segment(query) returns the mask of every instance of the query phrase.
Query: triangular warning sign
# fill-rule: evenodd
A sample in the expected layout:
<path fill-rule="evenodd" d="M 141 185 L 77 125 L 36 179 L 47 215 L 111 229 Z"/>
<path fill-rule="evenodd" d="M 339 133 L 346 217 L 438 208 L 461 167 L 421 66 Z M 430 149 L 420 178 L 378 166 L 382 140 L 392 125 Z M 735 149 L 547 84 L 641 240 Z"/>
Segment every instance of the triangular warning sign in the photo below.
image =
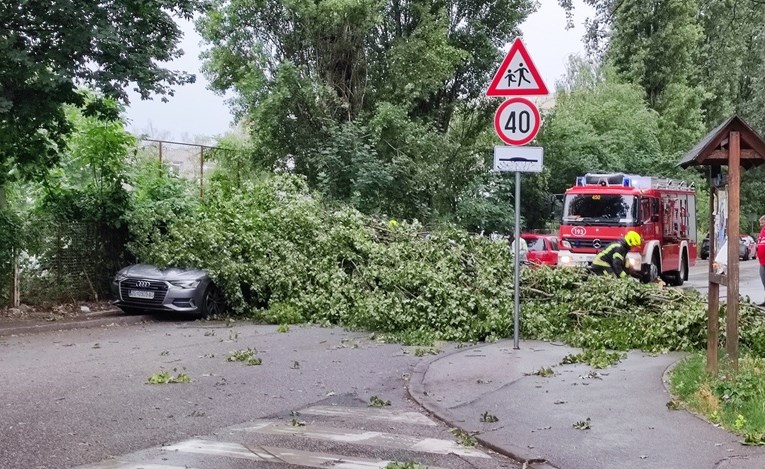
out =
<path fill-rule="evenodd" d="M 486 93 L 487 96 L 545 95 L 550 94 L 520 38 L 516 38 L 495 75 Z"/>

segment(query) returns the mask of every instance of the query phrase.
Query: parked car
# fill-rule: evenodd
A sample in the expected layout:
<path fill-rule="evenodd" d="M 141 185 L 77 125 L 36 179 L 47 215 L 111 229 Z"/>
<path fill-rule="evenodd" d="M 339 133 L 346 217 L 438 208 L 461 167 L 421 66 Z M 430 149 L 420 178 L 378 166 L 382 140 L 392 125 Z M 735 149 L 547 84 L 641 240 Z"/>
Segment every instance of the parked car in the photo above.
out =
<path fill-rule="evenodd" d="M 757 250 L 757 244 L 753 237 L 745 234 L 740 236 L 741 242 L 746 252 L 742 256 L 742 260 L 747 260 L 756 258 Z"/>
<path fill-rule="evenodd" d="M 745 261 L 756 257 L 756 242 L 749 235 L 741 235 L 739 242 L 739 258 Z M 699 253 L 700 259 L 705 260 L 709 257 L 709 240 L 706 236 L 702 241 Z"/>
<path fill-rule="evenodd" d="M 557 265 L 558 261 L 558 240 L 556 235 L 545 235 L 528 233 L 520 236 L 527 242 L 528 248 L 527 261 L 529 264 L 542 265 Z"/>
<path fill-rule="evenodd" d="M 212 281 L 206 271 L 190 268 L 170 268 L 162 270 L 155 266 L 147 264 L 137 264 L 123 268 L 116 274 L 111 286 L 114 304 L 126 312 L 131 313 L 141 311 L 157 311 L 187 313 L 196 315 L 209 316 L 220 314 L 225 311 L 225 300 L 220 289 Z"/>
<path fill-rule="evenodd" d="M 709 255 L 709 239 L 710 238 L 706 237 L 702 240 L 701 245 L 699 251 L 699 255 L 700 259 L 704 260 L 708 259 Z"/>

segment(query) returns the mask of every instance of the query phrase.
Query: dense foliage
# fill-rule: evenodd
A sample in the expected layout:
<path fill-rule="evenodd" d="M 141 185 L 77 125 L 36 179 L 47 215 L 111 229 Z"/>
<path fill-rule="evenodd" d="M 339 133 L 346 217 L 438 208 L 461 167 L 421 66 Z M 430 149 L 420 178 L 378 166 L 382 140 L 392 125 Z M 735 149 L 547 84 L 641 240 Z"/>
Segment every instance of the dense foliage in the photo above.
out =
<path fill-rule="evenodd" d="M 56 221 L 102 222 L 116 228 L 123 226 L 123 218 L 127 202 L 127 193 L 124 186 L 128 180 L 128 161 L 135 151 L 136 138 L 124 129 L 122 121 L 107 120 L 94 116 L 87 116 L 82 108 L 66 106 L 65 113 L 72 132 L 66 137 L 59 164 L 48 169 L 42 182 L 42 195 L 39 199 L 39 212 L 50 214 Z M 104 100 L 101 105 L 119 112 L 119 106 L 113 100 Z"/>
<path fill-rule="evenodd" d="M 62 104 L 83 105 L 86 99 L 77 86 L 90 86 L 107 96 L 126 101 L 127 87 L 133 84 L 142 97 L 147 98 L 153 93 L 173 95 L 173 86 L 193 81 L 193 75 L 164 68 L 160 64 L 179 56 L 182 52 L 176 47 L 182 34 L 172 16 L 189 19 L 205 3 L 199 0 L 153 0 L 91 1 L 75 0 L 56 2 L 20 1 L 0 2 L 0 98 L 0 187 L 17 176 L 38 175 L 56 161 L 65 136 L 72 130 Z M 114 118 L 113 108 L 101 106 L 102 102 L 92 101 L 87 109 L 89 114 L 97 113 Z"/>
<path fill-rule="evenodd" d="M 617 280 L 607 277 L 590 277 L 575 269 L 538 269 L 525 272 L 522 287 L 526 336 L 542 339 L 563 339 L 573 345 L 585 348 L 626 350 L 639 349 L 651 351 L 697 350 L 706 347 L 706 300 L 695 291 L 660 287 L 654 284 L 642 284 L 629 280 Z M 765 356 L 765 318 L 758 309 L 744 302 L 740 310 L 740 345 L 758 356 Z M 724 311 L 721 311 L 720 328 L 724 337 Z"/>
<path fill-rule="evenodd" d="M 534 4 L 527 0 L 434 2 L 423 0 L 258 1 L 254 0 L 219 1 L 198 21 L 198 29 L 211 48 L 205 53 L 207 72 L 216 90 L 234 92 L 233 107 L 250 133 L 254 149 L 252 160 L 265 169 L 286 169 L 305 176 L 310 187 L 367 213 L 432 222 L 453 220 L 474 231 L 509 228 L 505 208 L 510 202 L 501 188 L 497 187 L 487 174 L 494 140 L 491 130 L 492 104 L 481 98 L 487 80 L 501 58 L 499 48 L 518 33 L 517 27 L 532 11 Z M 465 212 L 478 205 L 483 215 L 466 219 Z"/>
<path fill-rule="evenodd" d="M 279 323 L 311 322 L 342 325 L 390 333 L 450 340 L 475 340 L 507 335 L 509 311 L 512 301 L 509 279 L 509 254 L 506 246 L 453 229 L 426 233 L 419 224 L 371 219 L 352 209 L 326 209 L 318 196 L 307 191 L 304 180 L 295 176 L 268 177 L 259 183 L 247 182 L 237 189 L 217 181 L 197 209 L 168 223 L 166 235 L 140 247 L 139 251 L 145 260 L 165 265 L 192 265 L 206 268 L 225 291 L 235 311 Z"/>
<path fill-rule="evenodd" d="M 297 176 L 278 176 L 234 186 L 218 179 L 199 205 L 167 221 L 165 233 L 135 248 L 144 260 L 162 265 L 187 265 L 205 268 L 224 290 L 236 313 L 276 323 L 310 322 L 341 325 L 392 334 L 407 341 L 428 342 L 434 339 L 473 341 L 507 337 L 512 329 L 512 272 L 508 245 L 451 228 L 425 232 L 419 224 L 370 218 L 352 209 L 331 209 Z M 562 339 L 578 347 L 599 349 L 692 350 L 705 347 L 705 301 L 698 293 L 600 277 L 591 277 L 576 269 L 525 269 L 522 282 L 522 333 L 525 338 Z M 741 305 L 741 345 L 755 354 L 765 356 L 765 319 L 751 306 Z"/>

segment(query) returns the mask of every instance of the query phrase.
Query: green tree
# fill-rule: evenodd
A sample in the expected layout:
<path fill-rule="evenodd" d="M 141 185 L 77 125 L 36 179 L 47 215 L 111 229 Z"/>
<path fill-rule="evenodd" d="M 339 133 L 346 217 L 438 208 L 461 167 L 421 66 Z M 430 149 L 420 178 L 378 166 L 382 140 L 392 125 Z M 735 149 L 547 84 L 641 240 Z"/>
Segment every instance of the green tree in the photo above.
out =
<path fill-rule="evenodd" d="M 654 175 L 671 171 L 674 161 L 667 159 L 660 148 L 659 115 L 646 106 L 642 89 L 637 85 L 616 82 L 613 72 L 608 72 L 606 77 L 592 84 L 589 80 L 584 80 L 587 86 L 569 91 L 559 90 L 555 110 L 546 118 L 539 137 L 540 144 L 545 147 L 547 166 L 550 172 L 549 188 L 552 193 L 560 194 L 574 183 L 576 177 L 589 172 L 625 171 L 631 173 Z M 583 63 L 580 72 L 588 77 L 600 75 L 591 64 Z M 580 82 L 575 79 L 570 83 Z"/>
<path fill-rule="evenodd" d="M 643 85 L 654 108 L 663 111 L 666 106 L 681 108 L 683 100 L 690 99 L 693 105 L 701 98 L 704 119 L 703 126 L 710 129 L 735 112 L 741 114 L 759 129 L 765 128 L 765 96 L 762 92 L 765 68 L 765 37 L 762 33 L 762 25 L 765 20 L 765 10 L 760 0 L 675 0 L 671 1 L 605 0 L 585 0 L 595 11 L 595 17 L 587 22 L 586 42 L 594 58 L 607 56 L 619 65 L 627 80 Z M 669 85 L 686 86 L 686 90 L 675 88 L 672 92 L 679 100 L 659 96 Z M 572 19 L 574 13 L 572 0 L 558 0 Z M 698 125 L 697 108 L 692 108 L 689 130 Z"/>
<path fill-rule="evenodd" d="M 499 48 L 517 34 L 517 27 L 534 8 L 529 0 L 435 2 L 422 0 L 340 0 L 326 1 L 220 0 L 197 24 L 210 49 L 204 54 L 206 71 L 216 91 L 234 91 L 233 108 L 251 134 L 256 164 L 265 170 L 285 169 L 304 175 L 310 186 L 370 213 L 429 220 L 453 217 L 461 194 L 485 172 L 492 141 L 486 139 L 486 129 L 490 129 L 492 109 L 480 96 L 500 57 Z"/>
<path fill-rule="evenodd" d="M 125 130 L 122 120 L 107 120 L 94 116 L 87 116 L 82 108 L 66 106 L 64 111 L 71 130 L 66 139 L 59 165 L 49 169 L 43 182 L 44 194 L 40 202 L 43 210 L 61 221 L 85 221 L 102 222 L 117 229 L 123 225 L 123 216 L 127 206 L 127 193 L 124 188 L 128 180 L 128 160 L 135 148 L 136 138 Z M 114 100 L 103 100 L 100 105 L 107 107 L 116 115 L 119 111 L 119 106 Z M 97 99 L 91 96 L 88 100 Z"/>
<path fill-rule="evenodd" d="M 0 3 L 0 96 L 0 189 L 7 180 L 42 173 L 55 162 L 65 136 L 72 129 L 63 109 L 62 104 L 82 105 L 86 99 L 77 86 L 87 86 L 126 103 L 128 86 L 134 86 L 144 99 L 153 93 L 173 95 L 173 86 L 194 81 L 193 75 L 164 68 L 160 64 L 183 54 L 176 46 L 182 34 L 171 16 L 190 19 L 194 12 L 202 7 L 204 0 L 124 0 L 120 2 L 72 0 L 49 2 L 23 0 Z M 92 100 L 86 110 L 87 114 L 99 113 L 116 119 L 114 109 Z"/>
<path fill-rule="evenodd" d="M 588 24 L 587 40 L 595 57 L 606 57 L 617 66 L 622 80 L 638 84 L 645 89 L 650 105 L 659 112 L 660 144 L 667 159 L 676 161 L 679 154 L 691 148 L 704 133 L 734 113 L 740 114 L 757 129 L 765 131 L 765 95 L 762 91 L 765 84 L 765 37 L 762 33 L 762 25 L 765 21 L 765 10 L 760 0 L 675 0 L 667 2 L 622 0 L 585 0 L 596 9 L 596 18 Z M 761 210 L 765 189 L 760 182 L 760 170 L 747 171 L 742 178 L 742 217 L 751 216 Z M 701 173 L 692 171 L 682 174 L 696 181 L 700 187 L 706 185 Z M 699 197 L 699 214 L 708 212 L 706 197 Z M 568 0 L 558 0 L 572 14 L 572 3 Z M 706 217 L 699 217 L 701 224 L 706 223 Z M 742 218 L 742 226 L 749 220 Z M 674 176 L 681 174 L 675 169 Z"/>

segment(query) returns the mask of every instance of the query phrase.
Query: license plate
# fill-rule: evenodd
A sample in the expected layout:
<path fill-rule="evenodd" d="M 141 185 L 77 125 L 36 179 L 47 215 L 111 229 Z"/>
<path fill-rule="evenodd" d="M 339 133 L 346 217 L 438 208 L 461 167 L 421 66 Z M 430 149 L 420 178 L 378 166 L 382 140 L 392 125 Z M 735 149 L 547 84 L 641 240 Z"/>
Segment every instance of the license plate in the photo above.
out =
<path fill-rule="evenodd" d="M 129 297 L 133 298 L 148 299 L 153 299 L 154 297 L 154 293 L 153 291 L 131 290 L 129 292 Z"/>

